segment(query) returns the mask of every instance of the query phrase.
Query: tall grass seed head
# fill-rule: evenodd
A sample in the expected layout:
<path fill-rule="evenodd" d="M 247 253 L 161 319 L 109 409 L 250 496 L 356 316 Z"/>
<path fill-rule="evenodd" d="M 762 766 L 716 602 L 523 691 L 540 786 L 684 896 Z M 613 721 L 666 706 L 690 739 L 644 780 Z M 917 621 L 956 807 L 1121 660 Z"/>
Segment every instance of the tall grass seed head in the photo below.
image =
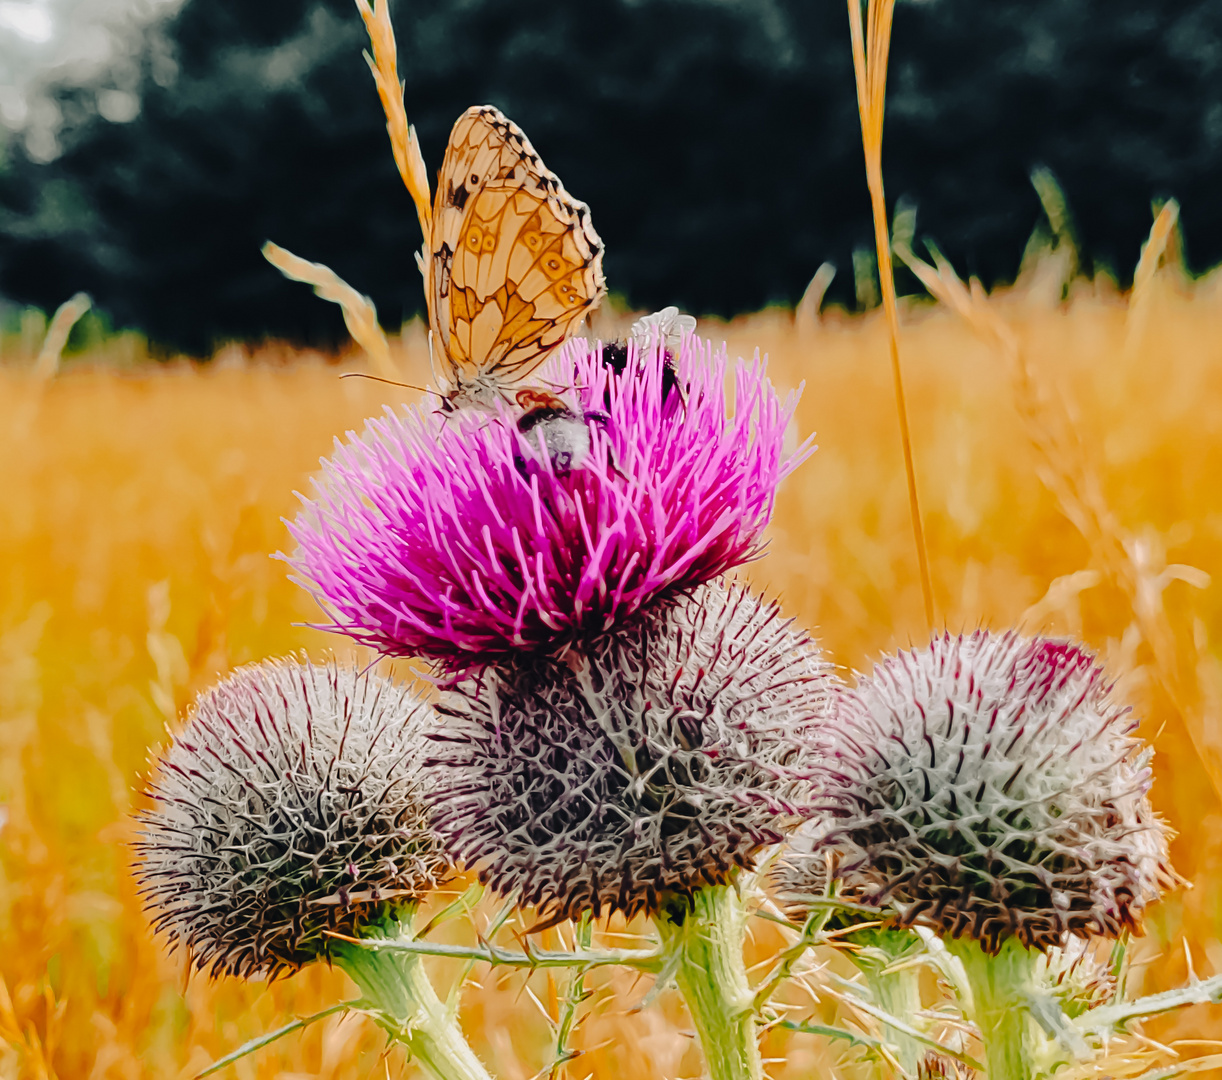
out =
<path fill-rule="evenodd" d="M 1070 642 L 977 631 L 969 636 L 937 636 L 928 647 L 887 657 L 853 689 L 838 694 L 835 723 L 829 726 L 828 764 L 818 815 L 800 830 L 781 874 L 783 891 L 794 898 L 824 892 L 831 874 L 845 900 L 892 909 L 897 926 L 926 925 L 946 937 L 969 936 L 993 953 L 1010 937 L 1041 951 L 1061 944 L 1066 934 L 1116 936 L 1126 929 L 1140 931 L 1143 910 L 1173 878 L 1167 860 L 1167 833 L 1148 803 L 1150 750 L 1133 734 L 1137 721 L 1110 697 L 1110 687 L 1091 653 Z"/>
<path fill-rule="evenodd" d="M 558 658 L 528 654 L 465 677 L 444 694 L 438 710 L 449 719 L 438 739 L 435 816 L 455 859 L 477 867 L 484 882 L 537 908 L 546 922 L 611 913 L 656 912 L 664 894 L 688 895 L 704 885 L 722 884 L 800 820 L 799 808 L 808 798 L 810 728 L 824 721 L 833 678 L 816 645 L 769 604 L 738 585 L 714 583 L 642 613 L 638 619 Z"/>
<path fill-rule="evenodd" d="M 423 799 L 422 752 L 434 718 L 432 710 L 403 685 L 346 667 L 283 660 L 263 662 L 240 669 L 198 697 L 187 724 L 158 762 L 148 790 L 156 805 L 141 814 L 135 874 L 154 928 L 184 950 L 198 969 L 246 977 L 290 973 L 325 953 L 328 930 L 350 935 L 383 906 L 421 897 L 446 873 L 447 864 Z"/>
<path fill-rule="evenodd" d="M 631 341 L 622 365 L 606 364 L 603 349 L 575 339 L 540 374 L 543 385 L 563 388 L 563 408 L 523 431 L 510 411 L 440 415 L 422 408 L 369 421 L 365 435 L 337 448 L 291 529 L 299 547 L 289 560 L 299 582 L 312 591 L 333 620 L 328 626 L 387 655 L 428 657 L 453 672 L 507 657 L 524 648 L 553 651 L 608 630 L 653 602 L 691 589 L 760 554 L 777 484 L 814 449 L 808 441 L 790 456 L 781 449 L 797 396 L 779 400 L 759 361 L 736 365 L 733 415 L 727 409 L 727 356 L 691 335 L 684 336 L 670 375 L 684 388 L 682 396 L 666 393 L 666 352 L 658 333 L 653 348 L 642 355 Z"/>

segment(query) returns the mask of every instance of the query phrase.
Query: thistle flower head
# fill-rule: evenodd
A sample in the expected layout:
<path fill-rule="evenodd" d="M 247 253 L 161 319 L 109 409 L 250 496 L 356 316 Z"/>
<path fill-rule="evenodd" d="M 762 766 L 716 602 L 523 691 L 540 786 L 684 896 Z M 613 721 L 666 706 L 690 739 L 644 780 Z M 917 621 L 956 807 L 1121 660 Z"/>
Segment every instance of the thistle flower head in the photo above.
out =
<path fill-rule="evenodd" d="M 800 831 L 782 879 L 787 892 L 807 895 L 824 891 L 831 873 L 845 899 L 893 909 L 897 926 L 926 925 L 949 937 L 969 936 L 993 953 L 1010 937 L 1042 950 L 1059 944 L 1065 934 L 1117 936 L 1124 928 L 1139 930 L 1143 909 L 1170 880 L 1165 832 L 1148 803 L 1150 753 L 1134 735 L 1135 721 L 1109 697 L 1110 688 L 1092 655 L 1072 643 L 981 631 L 965 637 L 938 636 L 929 647 L 888 657 L 839 699 L 829 737 L 822 811 Z"/>
<path fill-rule="evenodd" d="M 426 656 L 456 671 L 527 649 L 553 650 L 607 630 L 651 602 L 694 587 L 759 554 L 778 481 L 813 449 L 807 444 L 788 459 L 781 446 L 796 400 L 779 401 L 759 362 L 737 365 L 734 415 L 727 415 L 725 354 L 687 335 L 671 371 L 686 393 L 666 396 L 662 341 L 640 356 L 634 343 L 620 368 L 603 363 L 603 350 L 578 340 L 569 343 L 541 374 L 544 385 L 571 387 L 542 424 L 507 410 L 445 417 L 420 408 L 369 422 L 366 434 L 337 449 L 291 530 L 300 547 L 289 563 L 334 619 L 329 627 L 389 655 Z"/>
<path fill-rule="evenodd" d="M 407 689 L 378 676 L 336 666 L 276 660 L 242 668 L 200 696 L 186 726 L 159 761 L 149 792 L 157 805 L 141 815 L 136 876 L 155 929 L 185 949 L 198 969 L 247 977 L 292 972 L 325 951 L 327 930 L 351 934 L 385 902 L 417 899 L 445 872 L 446 864 L 422 799 L 421 752 L 433 713 Z"/>
<path fill-rule="evenodd" d="M 484 881 L 555 920 L 592 913 L 656 911 L 662 894 L 687 894 L 704 885 L 725 883 L 736 867 L 749 866 L 761 847 L 779 841 L 797 819 L 797 806 L 806 799 L 808 728 L 823 721 L 832 677 L 814 642 L 743 587 L 712 584 L 643 613 L 637 620 L 558 658 L 531 654 L 463 678 L 444 696 L 438 710 L 450 720 L 438 738 L 434 816 L 455 857 L 478 867 Z"/>

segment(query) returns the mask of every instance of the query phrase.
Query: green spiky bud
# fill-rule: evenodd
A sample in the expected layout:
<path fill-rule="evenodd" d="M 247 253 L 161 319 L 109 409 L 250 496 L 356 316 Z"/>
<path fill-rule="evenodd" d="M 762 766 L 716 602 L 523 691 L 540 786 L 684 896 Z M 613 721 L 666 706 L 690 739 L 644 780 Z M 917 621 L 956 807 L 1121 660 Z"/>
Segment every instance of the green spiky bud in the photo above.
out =
<path fill-rule="evenodd" d="M 1118 990 L 1117 962 L 1109 952 L 1102 955 L 1092 942 L 1082 938 L 1069 936 L 1062 945 L 1051 948 L 1037 959 L 1035 967 L 1035 982 L 1054 995 L 1065 1015 L 1072 1018 L 1113 1000 Z M 1112 949 L 1122 948 L 1113 944 Z"/>

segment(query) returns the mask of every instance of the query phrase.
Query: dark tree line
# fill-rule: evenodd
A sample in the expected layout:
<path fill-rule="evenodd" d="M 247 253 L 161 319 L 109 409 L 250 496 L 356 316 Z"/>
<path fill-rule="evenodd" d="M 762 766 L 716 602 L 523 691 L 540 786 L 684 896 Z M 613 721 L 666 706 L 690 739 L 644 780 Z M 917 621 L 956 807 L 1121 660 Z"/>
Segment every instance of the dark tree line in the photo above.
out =
<path fill-rule="evenodd" d="M 819 262 L 830 259 L 842 269 L 832 295 L 852 301 L 851 250 L 871 242 L 845 6 L 836 0 L 402 0 L 394 8 L 409 116 L 420 130 L 426 161 L 437 167 L 453 119 L 469 104 L 491 101 L 517 120 L 573 193 L 588 202 L 606 246 L 609 285 L 640 307 L 676 303 L 696 313 L 732 313 L 797 299 Z M 49 308 L 82 288 L 120 325 L 136 326 L 164 345 L 204 353 L 220 338 L 274 335 L 323 343 L 343 338 L 337 312 L 279 276 L 258 254 L 267 237 L 331 267 L 374 298 L 388 326 L 421 309 L 422 293 L 412 254 L 420 243 L 415 213 L 393 167 L 379 103 L 361 57 L 365 31 L 350 0 L 190 0 L 173 20 L 149 34 L 169 38 L 176 66 L 150 46 L 138 119 L 110 124 L 89 108 L 90 90 L 64 93 L 65 153 L 49 165 L 30 164 L 11 146 L 0 179 L 0 295 Z M 1067 195 L 1087 264 L 1106 265 L 1124 279 L 1149 228 L 1151 200 L 1178 197 L 1192 264 L 1199 270 L 1222 259 L 1222 0 L 1191 3 L 1143 0 L 924 0 L 899 4 L 893 41 L 884 160 L 889 195 L 918 204 L 921 227 L 963 268 L 991 282 L 1012 277 L 1041 209 L 1028 176 L 1035 165 L 1051 167 Z"/>

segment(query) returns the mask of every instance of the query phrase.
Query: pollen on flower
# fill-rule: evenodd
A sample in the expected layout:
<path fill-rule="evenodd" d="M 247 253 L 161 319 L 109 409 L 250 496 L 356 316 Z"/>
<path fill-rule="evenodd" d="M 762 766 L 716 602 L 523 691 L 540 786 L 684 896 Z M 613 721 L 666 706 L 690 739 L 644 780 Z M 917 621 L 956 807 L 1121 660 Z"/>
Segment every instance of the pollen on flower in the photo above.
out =
<path fill-rule="evenodd" d="M 740 586 L 710 585 L 648 611 L 636 620 L 558 658 L 527 654 L 466 676 L 444 694 L 438 709 L 449 721 L 436 737 L 434 815 L 454 857 L 476 867 L 485 882 L 538 908 L 544 921 L 578 917 L 583 912 L 655 912 L 664 894 L 688 895 L 704 885 L 725 883 L 736 868 L 750 865 L 761 848 L 782 840 L 809 797 L 811 731 L 825 719 L 833 678 L 816 645 L 777 611 Z"/>
<path fill-rule="evenodd" d="M 149 791 L 156 805 L 142 814 L 135 872 L 152 924 L 199 969 L 247 977 L 288 973 L 317 958 L 326 949 L 328 930 L 353 935 L 366 915 L 422 896 L 448 867 L 422 797 L 421 755 L 434 714 L 410 690 L 382 678 L 338 666 L 272 660 L 240 669 L 199 697 L 186 726 L 159 760 Z"/>
<path fill-rule="evenodd" d="M 886 657 L 855 688 L 838 694 L 834 723 L 824 728 L 827 765 L 816 815 L 798 832 L 780 873 L 782 890 L 795 905 L 827 888 L 831 874 L 844 898 L 877 907 L 897 926 L 927 925 L 947 937 L 971 937 L 992 953 L 1011 937 L 1042 951 L 1062 944 L 1066 935 L 1115 937 L 1126 929 L 1140 932 L 1143 910 L 1175 878 L 1167 862 L 1167 833 L 1148 803 L 1151 752 L 1133 733 L 1137 722 L 1116 702 L 1093 655 L 1069 642 L 979 631 L 968 636 L 937 636 L 929 647 Z"/>
<path fill-rule="evenodd" d="M 663 345 L 639 356 L 633 343 L 620 370 L 603 363 L 603 349 L 571 341 L 540 375 L 546 385 L 565 386 L 563 423 L 521 425 L 511 410 L 441 416 L 420 408 L 369 422 L 366 434 L 337 449 L 291 529 L 299 547 L 288 562 L 333 620 L 327 626 L 389 655 L 427 657 L 456 672 L 527 649 L 555 650 L 608 630 L 652 602 L 680 594 L 760 554 L 778 482 L 814 449 L 807 441 L 791 456 L 781 449 L 797 397 L 778 398 L 759 361 L 736 365 L 733 413 L 726 402 L 727 357 L 688 335 L 667 378 Z M 684 389 L 684 401 L 665 391 L 677 379 Z"/>

